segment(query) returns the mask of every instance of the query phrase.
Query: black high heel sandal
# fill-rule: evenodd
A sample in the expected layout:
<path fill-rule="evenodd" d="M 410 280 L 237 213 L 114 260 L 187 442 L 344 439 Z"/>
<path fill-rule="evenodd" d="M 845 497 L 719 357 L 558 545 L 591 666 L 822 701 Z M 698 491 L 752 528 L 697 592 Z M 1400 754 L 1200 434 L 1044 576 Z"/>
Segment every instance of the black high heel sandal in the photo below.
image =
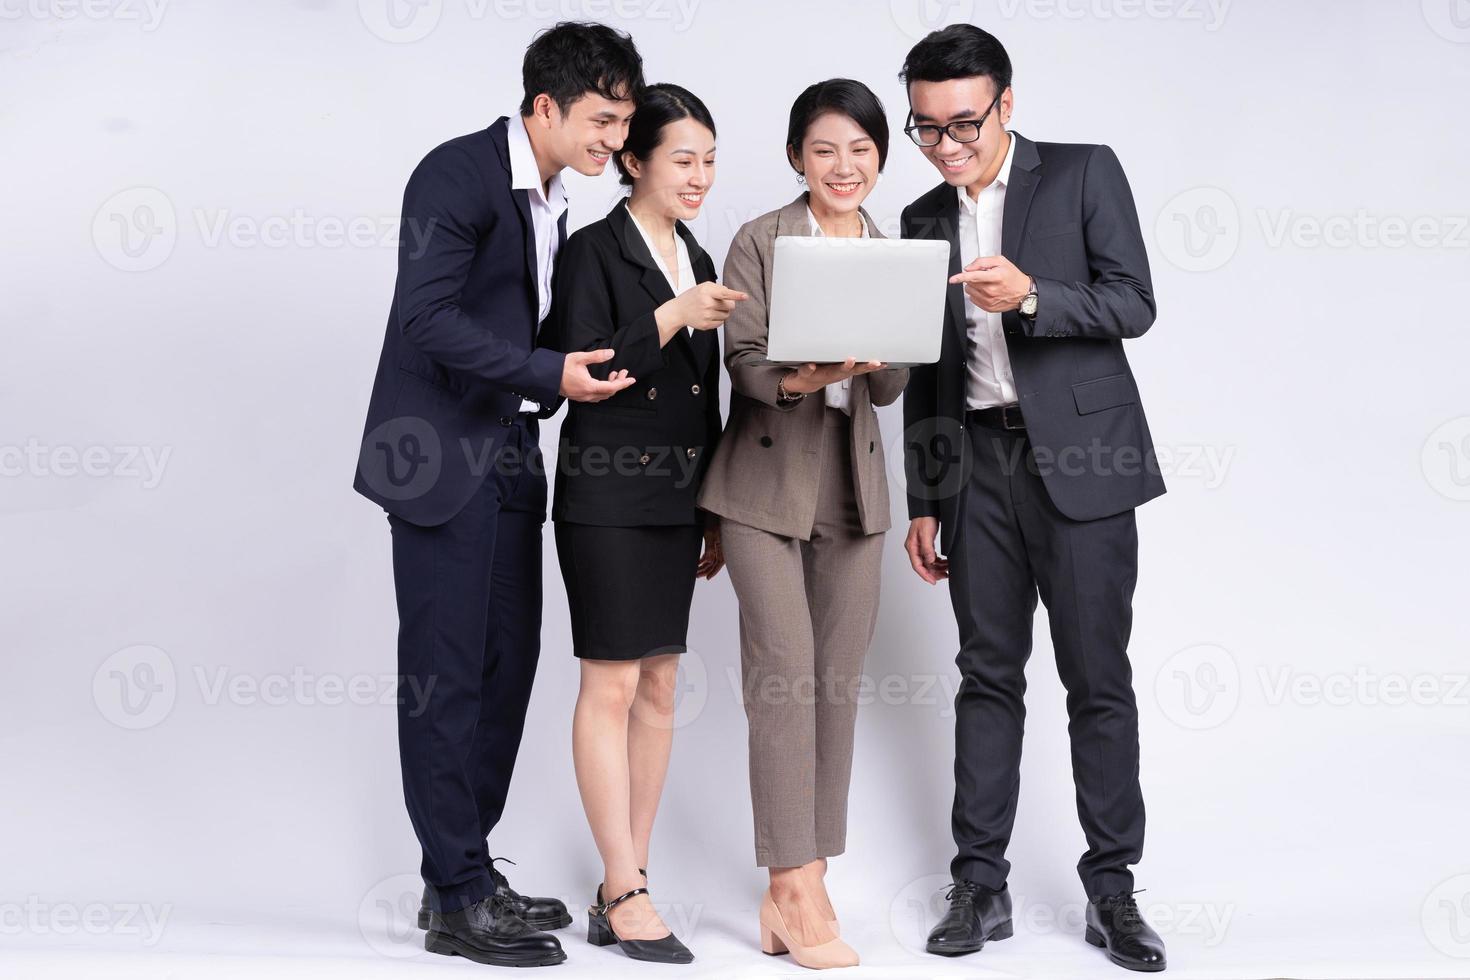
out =
<path fill-rule="evenodd" d="M 602 902 L 600 884 L 596 891 L 595 902 L 588 909 L 588 940 L 591 945 L 602 947 L 617 944 L 629 958 L 642 961 L 665 963 L 687 964 L 693 961 L 694 957 L 691 951 L 671 932 L 668 936 L 653 940 L 622 939 L 614 932 L 607 913 L 621 903 L 636 896 L 649 894 L 646 887 L 636 888 L 607 902 Z"/>

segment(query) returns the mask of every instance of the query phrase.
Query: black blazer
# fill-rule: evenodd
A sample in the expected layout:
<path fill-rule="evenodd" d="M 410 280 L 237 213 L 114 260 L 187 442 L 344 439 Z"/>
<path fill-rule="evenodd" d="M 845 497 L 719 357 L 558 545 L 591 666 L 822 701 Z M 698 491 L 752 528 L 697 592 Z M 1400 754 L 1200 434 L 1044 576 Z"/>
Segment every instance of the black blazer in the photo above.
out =
<path fill-rule="evenodd" d="M 605 218 L 573 233 L 558 259 L 553 305 L 546 338 L 563 351 L 614 349 L 614 359 L 591 369 L 600 378 L 625 367 L 637 382 L 602 403 L 572 403 L 562 427 L 552 514 L 553 520 L 607 526 L 683 525 L 703 523 L 695 502 L 701 481 L 722 429 L 719 394 L 720 364 L 716 331 L 680 331 L 661 349 L 654 313 L 675 295 L 621 201 Z M 715 265 L 682 222 L 675 229 L 687 246 L 697 282 L 716 280 Z"/>
<path fill-rule="evenodd" d="M 1003 314 L 1003 330 L 1027 433 L 1039 462 L 1045 487 L 1057 508 L 1070 519 L 1089 520 L 1121 513 L 1165 492 L 1151 437 L 1122 341 L 1146 333 L 1156 316 L 1147 256 L 1129 185 L 1114 152 L 1106 146 L 1033 142 L 1013 133 L 1017 141 L 1002 219 L 1002 254 L 1037 280 L 1039 305 L 1034 322 L 1013 311 Z M 965 409 L 967 336 L 962 285 L 948 286 L 945 333 L 939 363 L 912 367 L 904 398 L 909 517 L 938 516 L 941 522 L 941 550 L 947 552 L 953 539 L 969 444 L 961 435 Z M 960 272 L 957 188 L 942 183 L 903 209 L 902 237 L 948 240 L 951 248 L 950 274 Z"/>
<path fill-rule="evenodd" d="M 403 520 L 422 526 L 440 525 L 459 512 L 494 466 L 499 449 L 524 396 L 540 402 L 546 414 L 558 407 L 563 355 L 537 346 L 538 300 L 534 234 L 528 191 L 512 191 L 505 116 L 485 130 L 451 140 L 431 151 L 412 173 L 404 193 L 396 285 L 360 447 L 354 488 Z M 565 240 L 565 213 L 557 233 Z"/>

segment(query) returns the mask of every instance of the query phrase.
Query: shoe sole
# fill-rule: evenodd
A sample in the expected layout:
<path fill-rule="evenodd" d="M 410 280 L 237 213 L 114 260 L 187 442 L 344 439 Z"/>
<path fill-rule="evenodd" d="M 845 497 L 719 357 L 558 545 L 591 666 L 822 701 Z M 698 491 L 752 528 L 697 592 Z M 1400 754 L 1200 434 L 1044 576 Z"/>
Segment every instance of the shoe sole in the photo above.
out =
<path fill-rule="evenodd" d="M 926 944 L 926 951 L 931 954 L 942 956 L 954 956 L 967 955 L 982 950 L 986 943 L 992 941 L 1000 941 L 1010 938 L 1014 935 L 1013 921 L 1007 921 L 996 927 L 989 935 L 976 943 L 963 945 L 951 944 Z"/>
<path fill-rule="evenodd" d="M 573 920 L 569 912 L 553 918 L 529 918 L 523 917 L 526 923 L 539 930 L 548 931 L 558 930 L 570 926 Z M 417 921 L 418 929 L 427 931 L 431 928 L 431 912 L 420 910 Z"/>
<path fill-rule="evenodd" d="M 1105 950 L 1110 961 L 1123 968 L 1137 972 L 1163 972 L 1166 968 L 1166 963 L 1152 964 L 1143 964 L 1116 956 L 1111 950 L 1107 950 L 1105 940 L 1101 933 L 1088 925 L 1084 935 L 1085 940 L 1088 944 Z"/>
<path fill-rule="evenodd" d="M 427 951 L 443 955 L 458 956 L 486 965 L 525 967 L 535 967 L 556 965 L 565 962 L 567 958 L 565 951 L 561 950 L 536 957 L 508 954 L 497 954 L 469 946 L 446 934 L 430 932 L 426 937 L 425 947 Z"/>

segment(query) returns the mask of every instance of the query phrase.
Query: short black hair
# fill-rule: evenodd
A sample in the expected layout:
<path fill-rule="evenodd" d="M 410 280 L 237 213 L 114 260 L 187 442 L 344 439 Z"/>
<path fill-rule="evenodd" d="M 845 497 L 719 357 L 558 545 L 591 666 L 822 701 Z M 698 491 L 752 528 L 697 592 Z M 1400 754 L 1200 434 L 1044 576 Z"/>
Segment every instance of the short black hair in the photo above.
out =
<path fill-rule="evenodd" d="M 523 94 L 520 110 L 522 117 L 532 114 L 535 98 L 542 93 L 548 94 L 564 114 L 574 102 L 590 92 L 611 100 L 636 99 L 643 86 L 642 59 L 629 35 L 600 23 L 569 21 L 558 23 L 538 34 L 526 50 L 522 66 Z"/>
<path fill-rule="evenodd" d="M 990 77 L 996 97 L 1012 84 L 1012 65 L 1005 48 L 997 38 L 973 24 L 960 23 L 929 33 L 911 49 L 899 74 L 899 78 L 906 86 L 913 81 L 937 82 L 979 76 Z"/>
<path fill-rule="evenodd" d="M 792 155 L 800 156 L 800 148 L 811 125 L 817 118 L 829 112 L 837 112 L 850 118 L 873 139 L 878 148 L 880 173 L 885 164 L 889 146 L 889 131 L 886 114 L 881 102 L 871 89 L 859 81 L 843 78 L 836 78 L 815 83 L 806 88 L 797 98 L 791 108 L 787 135 L 788 163 Z"/>
<path fill-rule="evenodd" d="M 621 150 L 614 155 L 614 163 L 620 175 L 620 183 L 631 186 L 634 180 L 623 162 L 623 154 L 630 153 L 639 161 L 646 162 L 661 142 L 664 127 L 681 119 L 690 118 L 708 128 L 712 135 L 716 133 L 715 125 L 709 110 L 697 96 L 680 86 L 668 83 L 658 83 L 643 88 Z"/>

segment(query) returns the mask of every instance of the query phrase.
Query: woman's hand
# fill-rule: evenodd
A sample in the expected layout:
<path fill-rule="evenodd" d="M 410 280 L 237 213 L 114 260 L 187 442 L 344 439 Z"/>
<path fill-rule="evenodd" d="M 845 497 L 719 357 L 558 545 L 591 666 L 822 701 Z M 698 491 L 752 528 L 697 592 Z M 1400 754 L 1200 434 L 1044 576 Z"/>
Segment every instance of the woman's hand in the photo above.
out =
<path fill-rule="evenodd" d="M 696 569 L 696 577 L 709 580 L 716 576 L 724 565 L 719 526 L 718 523 L 711 523 L 704 528 L 704 551 Z"/>
<path fill-rule="evenodd" d="M 796 369 L 786 377 L 785 390 L 792 394 L 811 393 L 820 390 L 830 384 L 839 382 L 851 377 L 886 368 L 886 362 L 876 361 L 867 361 L 860 364 L 850 357 L 840 364 L 822 364 L 808 363 Z"/>
<path fill-rule="evenodd" d="M 699 284 L 659 306 L 655 312 L 655 320 L 664 341 L 686 325 L 696 330 L 716 329 L 724 323 L 737 303 L 748 298 L 747 294 L 724 286 L 713 280 Z"/>

